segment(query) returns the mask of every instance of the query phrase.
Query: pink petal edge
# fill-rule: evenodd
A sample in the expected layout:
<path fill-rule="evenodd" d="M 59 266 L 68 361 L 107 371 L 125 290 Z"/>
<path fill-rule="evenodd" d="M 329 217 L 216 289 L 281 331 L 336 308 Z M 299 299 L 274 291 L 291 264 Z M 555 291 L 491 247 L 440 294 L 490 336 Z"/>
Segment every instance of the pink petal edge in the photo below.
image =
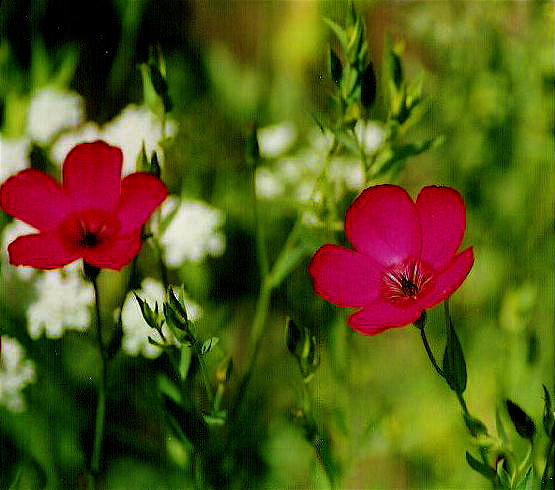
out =
<path fill-rule="evenodd" d="M 466 214 L 464 202 L 460 194 L 452 188 L 433 186 L 422 188 L 416 200 L 416 207 L 420 219 L 422 235 L 422 244 L 421 259 L 437 270 L 444 268 L 453 258 L 462 242 L 466 226 Z"/>
<path fill-rule="evenodd" d="M 371 257 L 377 262 L 385 266 L 400 262 L 409 257 L 419 257 L 421 248 L 420 223 L 415 205 L 405 190 L 400 187 L 391 185 L 378 185 L 364 190 L 347 211 L 345 222 L 345 231 L 348 240 L 356 250 Z"/>
<path fill-rule="evenodd" d="M 315 292 L 327 301 L 341 307 L 359 307 L 374 302 L 378 296 L 381 277 L 381 267 L 374 263 L 367 257 L 357 252 L 334 245 L 327 244 L 320 248 L 313 257 L 308 267 L 308 271 L 311 278 Z"/>

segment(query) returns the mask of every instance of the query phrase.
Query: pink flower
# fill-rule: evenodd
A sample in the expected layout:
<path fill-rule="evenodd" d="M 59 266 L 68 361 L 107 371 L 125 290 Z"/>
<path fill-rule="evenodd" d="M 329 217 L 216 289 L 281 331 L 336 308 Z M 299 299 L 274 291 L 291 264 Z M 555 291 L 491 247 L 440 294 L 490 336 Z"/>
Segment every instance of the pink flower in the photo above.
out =
<path fill-rule="evenodd" d="M 41 269 L 52 269 L 62 267 L 80 258 L 87 264 L 99 268 L 120 269 L 132 261 L 141 248 L 141 229 L 152 213 L 166 199 L 167 191 L 163 183 L 157 178 L 144 173 L 134 173 L 121 180 L 122 156 L 121 150 L 102 141 L 76 145 L 66 157 L 63 168 L 63 187 L 48 175 L 33 169 L 26 169 L 7 180 L 0 188 L 0 207 L 8 214 L 36 228 L 38 233 L 19 237 L 7 247 L 11 264 L 28 266 Z"/>
<path fill-rule="evenodd" d="M 349 317 L 348 324 L 354 330 L 365 335 L 375 335 L 391 328 L 406 326 L 416 321 L 424 311 L 447 299 L 464 281 L 474 262 L 472 247 L 457 255 L 466 228 L 465 207 L 461 195 L 452 188 L 431 186 L 423 188 L 415 203 L 403 188 L 391 185 L 379 185 L 363 191 L 346 213 L 345 233 L 354 250 L 330 244 L 321 247 L 312 259 L 308 269 L 316 293 L 329 302 L 340 307 L 356 308 L 360 310 Z"/>

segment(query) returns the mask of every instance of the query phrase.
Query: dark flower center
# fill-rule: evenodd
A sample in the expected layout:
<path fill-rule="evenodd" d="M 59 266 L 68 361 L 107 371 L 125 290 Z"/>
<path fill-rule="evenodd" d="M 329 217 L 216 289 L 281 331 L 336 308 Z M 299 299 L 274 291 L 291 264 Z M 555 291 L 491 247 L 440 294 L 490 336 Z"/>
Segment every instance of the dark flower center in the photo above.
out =
<path fill-rule="evenodd" d="M 94 233 L 93 232 L 85 231 L 80 241 L 80 245 L 86 248 L 91 248 L 97 246 L 99 243 L 99 236 L 98 236 Z"/>
<path fill-rule="evenodd" d="M 391 303 L 401 304 L 415 301 L 422 293 L 424 289 L 428 288 L 433 276 L 432 271 L 419 260 L 414 259 L 410 259 L 402 263 L 397 264 L 387 269 L 384 275 L 382 289 L 383 297 Z"/>
<path fill-rule="evenodd" d="M 61 232 L 64 244 L 71 250 L 76 251 L 84 249 L 93 249 L 107 245 L 113 240 L 117 238 L 120 227 L 118 220 L 113 215 L 100 210 L 84 210 L 72 214 L 62 223 Z"/>

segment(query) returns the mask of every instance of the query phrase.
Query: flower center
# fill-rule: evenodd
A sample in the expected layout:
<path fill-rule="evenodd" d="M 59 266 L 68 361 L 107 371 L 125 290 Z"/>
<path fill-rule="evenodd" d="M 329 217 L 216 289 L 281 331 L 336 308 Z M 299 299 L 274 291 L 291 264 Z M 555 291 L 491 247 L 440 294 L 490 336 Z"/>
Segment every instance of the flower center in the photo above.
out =
<path fill-rule="evenodd" d="M 94 249 L 109 244 L 112 240 L 116 238 L 120 227 L 118 220 L 113 215 L 100 210 L 86 210 L 73 213 L 66 218 L 61 226 L 61 234 L 64 244 L 71 250 L 76 251 L 84 249 Z"/>
<path fill-rule="evenodd" d="M 86 231 L 81 238 L 80 243 L 83 247 L 88 248 L 92 248 L 99 244 L 99 237 L 97 234 L 87 231 Z"/>
<path fill-rule="evenodd" d="M 387 301 L 398 305 L 413 302 L 421 295 L 423 291 L 429 287 L 433 276 L 432 271 L 424 264 L 419 260 L 413 259 L 409 259 L 401 263 L 394 265 L 386 270 L 383 278 L 382 291 L 383 296 Z"/>

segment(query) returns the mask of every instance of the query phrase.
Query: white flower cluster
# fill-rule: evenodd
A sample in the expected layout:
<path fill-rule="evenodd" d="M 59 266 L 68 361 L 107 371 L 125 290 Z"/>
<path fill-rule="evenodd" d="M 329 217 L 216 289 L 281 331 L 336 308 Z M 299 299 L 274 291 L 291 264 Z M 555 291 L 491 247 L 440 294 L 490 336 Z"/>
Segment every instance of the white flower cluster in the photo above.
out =
<path fill-rule="evenodd" d="M 30 226 L 20 221 L 16 220 L 5 226 L 2 233 L 2 237 L 0 241 L 1 245 L 1 264 L 3 273 L 9 275 L 13 273 L 17 274 L 20 279 L 28 280 L 33 276 L 36 270 L 29 267 L 15 267 L 9 264 L 8 259 L 8 250 L 7 252 L 8 245 L 20 236 L 28 234 L 36 233 L 36 230 Z"/>
<path fill-rule="evenodd" d="M 128 355 L 135 356 L 142 354 L 144 357 L 153 359 L 157 357 L 161 354 L 162 350 L 148 341 L 148 336 L 159 343 L 164 343 L 159 333 L 148 325 L 144 319 L 139 305 L 134 294 L 129 293 L 126 298 L 121 313 L 123 333 L 122 348 Z M 151 278 L 147 278 L 142 281 L 140 290 L 135 292 L 154 309 L 157 302 L 159 310 L 161 310 L 165 294 L 162 284 L 158 281 Z M 185 306 L 189 320 L 196 321 L 203 314 L 200 306 L 185 296 Z M 166 340 L 175 341 L 165 325 L 162 330 Z"/>
<path fill-rule="evenodd" d="M 162 208 L 162 217 L 173 215 L 170 222 L 163 232 L 160 239 L 164 252 L 166 264 L 171 267 L 177 267 L 187 260 L 195 262 L 200 262 L 208 256 L 216 257 L 221 255 L 225 250 L 225 235 L 219 229 L 224 221 L 224 215 L 222 211 L 211 207 L 201 201 L 178 199 L 171 197 L 166 200 Z"/>
<path fill-rule="evenodd" d="M 37 340 L 43 333 L 50 338 L 60 338 L 66 330 L 75 330 L 82 331 L 88 328 L 91 320 L 91 310 L 94 300 L 94 291 L 91 285 L 82 277 L 79 267 L 79 261 L 61 269 L 45 271 L 36 279 L 34 287 L 38 297 L 36 302 L 32 303 L 27 311 L 27 326 L 30 337 Z"/>
<path fill-rule="evenodd" d="M 283 197 L 305 203 L 318 200 L 318 195 L 313 195 L 315 184 L 322 168 L 322 164 L 330 147 L 332 140 L 331 134 L 318 131 L 309 137 L 309 144 L 290 155 L 286 151 L 292 147 L 296 133 L 288 123 L 282 125 L 259 129 L 258 136 L 261 156 L 278 159 L 272 164 L 259 166 L 256 171 L 256 191 L 258 196 L 264 199 L 271 199 Z M 360 162 L 357 158 L 337 156 L 333 158 L 329 165 L 329 172 L 328 177 L 333 184 L 334 192 L 338 198 L 346 191 L 357 191 L 364 185 L 364 178 Z M 355 128 L 355 133 L 362 144 L 366 153 L 370 155 L 376 151 L 383 142 L 384 134 L 383 128 L 372 122 L 365 123 L 359 122 Z"/>
<path fill-rule="evenodd" d="M 25 359 L 25 350 L 18 341 L 14 338 L 5 335 L 0 338 L 0 404 L 10 410 L 16 412 L 22 412 L 25 408 L 25 404 L 23 396 L 21 392 L 27 385 L 35 381 L 35 365 L 33 361 L 29 359 Z"/>
<path fill-rule="evenodd" d="M 27 126 L 26 131 L 28 136 L 32 140 L 44 145 L 48 144 L 56 134 L 62 130 L 75 127 L 79 125 L 83 118 L 83 100 L 77 93 L 46 87 L 36 92 L 31 99 L 27 115 Z"/>
<path fill-rule="evenodd" d="M 30 140 L 26 138 L 10 139 L 4 137 L 0 134 L 0 184 L 9 177 L 28 167 L 30 163 L 29 160 Z"/>
<path fill-rule="evenodd" d="M 51 157 L 54 162 L 61 165 L 70 150 L 79 143 L 90 142 L 100 139 L 114 146 L 121 147 L 123 154 L 123 175 L 127 175 L 136 171 L 136 163 L 144 145 L 147 156 L 149 159 L 153 151 L 158 151 L 158 157 L 163 161 L 163 153 L 158 145 L 164 137 L 173 137 L 177 130 L 177 123 L 171 119 L 167 120 L 164 135 L 162 128 L 162 123 L 159 118 L 146 107 L 133 105 L 129 105 L 117 116 L 111 121 L 101 127 L 93 123 L 87 123 L 71 131 L 63 133 L 55 142 L 51 150 Z"/>

